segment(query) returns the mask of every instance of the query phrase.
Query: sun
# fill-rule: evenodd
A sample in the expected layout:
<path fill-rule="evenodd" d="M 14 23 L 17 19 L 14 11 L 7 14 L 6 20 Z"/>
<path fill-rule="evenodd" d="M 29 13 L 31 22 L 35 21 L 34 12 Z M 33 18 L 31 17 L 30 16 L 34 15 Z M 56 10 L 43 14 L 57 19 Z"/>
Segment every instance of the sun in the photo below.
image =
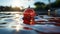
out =
<path fill-rule="evenodd" d="M 17 7 L 15 6 L 20 7 L 20 0 L 12 0 L 12 7 Z"/>

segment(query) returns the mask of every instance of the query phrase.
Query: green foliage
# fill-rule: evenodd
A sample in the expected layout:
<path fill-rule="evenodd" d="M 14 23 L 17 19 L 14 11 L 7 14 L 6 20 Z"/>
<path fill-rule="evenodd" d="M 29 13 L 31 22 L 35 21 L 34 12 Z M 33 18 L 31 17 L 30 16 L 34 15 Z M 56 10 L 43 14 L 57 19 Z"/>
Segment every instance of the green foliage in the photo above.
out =
<path fill-rule="evenodd" d="M 15 7 L 13 8 L 10 6 L 11 7 L 7 6 L 0 6 L 0 11 L 20 11 L 20 8 L 19 7 Z"/>
<path fill-rule="evenodd" d="M 36 8 L 34 8 L 38 10 L 39 8 L 39 10 L 42 9 L 49 10 L 47 9 L 54 8 L 60 8 L 60 0 L 56 0 L 55 2 L 51 3 L 50 0 L 48 0 L 49 4 L 47 4 L 47 5 L 42 2 L 37 2 L 34 4 Z"/>
<path fill-rule="evenodd" d="M 60 8 L 60 0 L 57 0 L 53 3 L 51 3 L 51 7 L 54 8 Z"/>
<path fill-rule="evenodd" d="M 44 9 L 45 9 L 46 5 L 42 2 L 37 2 L 34 4 L 37 10 Z"/>

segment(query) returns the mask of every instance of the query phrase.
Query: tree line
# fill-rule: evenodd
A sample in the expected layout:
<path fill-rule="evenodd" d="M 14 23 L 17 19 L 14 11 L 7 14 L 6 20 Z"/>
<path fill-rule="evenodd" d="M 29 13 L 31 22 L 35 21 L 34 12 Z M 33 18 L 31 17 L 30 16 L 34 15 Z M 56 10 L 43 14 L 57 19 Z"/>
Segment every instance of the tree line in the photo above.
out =
<path fill-rule="evenodd" d="M 35 7 L 34 9 L 37 10 L 47 10 L 53 8 L 51 9 L 56 8 L 60 8 L 60 0 L 56 0 L 56 1 L 52 3 L 46 4 L 42 2 L 36 2 L 34 3 Z M 18 7 L 14 7 L 14 8 L 10 6 L 0 6 L 0 11 L 20 11 L 20 8 Z M 50 0 L 49 1 L 50 3 Z"/>
<path fill-rule="evenodd" d="M 20 11 L 20 8 L 18 7 L 14 7 L 14 8 L 10 6 L 0 6 L 0 11 Z"/>
<path fill-rule="evenodd" d="M 60 8 L 60 0 L 56 0 L 56 1 L 52 3 L 46 4 L 42 2 L 37 2 L 33 5 L 35 5 L 35 10 L 46 10 L 56 8 L 54 9 L 59 8 Z"/>

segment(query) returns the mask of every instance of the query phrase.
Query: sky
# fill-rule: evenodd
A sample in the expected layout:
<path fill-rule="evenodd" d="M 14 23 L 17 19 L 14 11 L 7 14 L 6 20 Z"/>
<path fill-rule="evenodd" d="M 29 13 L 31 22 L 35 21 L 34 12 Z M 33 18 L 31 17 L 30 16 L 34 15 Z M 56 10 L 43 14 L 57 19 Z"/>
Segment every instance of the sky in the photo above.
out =
<path fill-rule="evenodd" d="M 49 0 L 0 0 L 0 6 L 9 6 L 16 7 L 14 6 L 21 7 L 22 6 L 26 8 L 27 7 L 30 5 L 30 7 L 34 7 L 34 3 L 37 2 L 44 2 L 46 4 L 50 3 L 47 1 Z M 55 2 L 55 0 L 51 0 L 51 2 Z"/>

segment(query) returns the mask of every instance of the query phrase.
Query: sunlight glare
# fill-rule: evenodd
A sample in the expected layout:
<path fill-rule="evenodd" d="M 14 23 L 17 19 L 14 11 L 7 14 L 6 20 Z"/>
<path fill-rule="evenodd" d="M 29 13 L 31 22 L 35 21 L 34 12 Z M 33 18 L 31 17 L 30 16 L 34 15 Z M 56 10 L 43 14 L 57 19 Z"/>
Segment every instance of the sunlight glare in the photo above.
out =
<path fill-rule="evenodd" d="M 12 7 L 16 7 L 14 6 L 20 7 L 20 0 L 12 0 Z"/>
<path fill-rule="evenodd" d="M 16 31 L 19 31 L 21 27 L 22 28 L 23 27 L 20 23 L 20 21 L 19 16 L 21 15 L 17 14 L 15 15 L 16 19 L 14 19 L 18 22 L 15 23 L 17 23 L 16 27 Z"/>

